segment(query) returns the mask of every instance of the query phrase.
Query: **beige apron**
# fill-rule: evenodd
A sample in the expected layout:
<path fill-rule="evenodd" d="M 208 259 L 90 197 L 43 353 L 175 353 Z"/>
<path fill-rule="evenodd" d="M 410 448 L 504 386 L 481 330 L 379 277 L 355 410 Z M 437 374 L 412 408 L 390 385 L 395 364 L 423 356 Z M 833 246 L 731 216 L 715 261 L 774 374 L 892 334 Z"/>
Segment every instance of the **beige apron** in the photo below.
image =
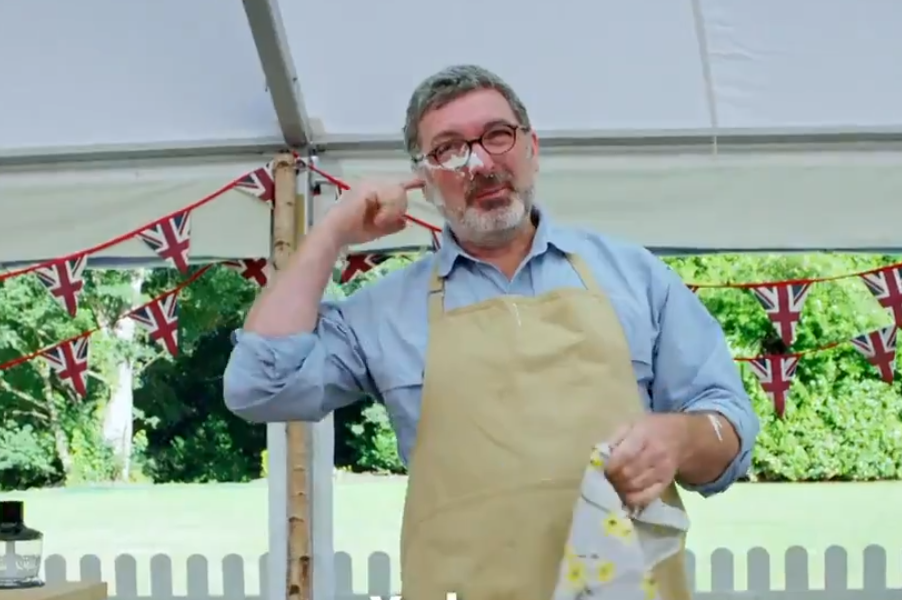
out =
<path fill-rule="evenodd" d="M 587 289 L 561 289 L 536 297 L 506 296 L 444 312 L 444 281 L 433 271 L 429 300 L 429 337 L 421 414 L 411 461 L 401 540 L 402 596 L 407 600 L 444 600 L 447 593 L 457 593 L 460 600 L 549 600 L 553 595 L 583 474 L 593 446 L 608 439 L 619 426 L 643 414 L 628 345 L 615 312 L 583 260 L 574 255 L 568 257 Z M 684 550 L 656 566 L 654 574 L 662 600 L 691 599 L 685 574 Z M 663 498 L 671 504 L 682 507 L 675 486 Z"/>

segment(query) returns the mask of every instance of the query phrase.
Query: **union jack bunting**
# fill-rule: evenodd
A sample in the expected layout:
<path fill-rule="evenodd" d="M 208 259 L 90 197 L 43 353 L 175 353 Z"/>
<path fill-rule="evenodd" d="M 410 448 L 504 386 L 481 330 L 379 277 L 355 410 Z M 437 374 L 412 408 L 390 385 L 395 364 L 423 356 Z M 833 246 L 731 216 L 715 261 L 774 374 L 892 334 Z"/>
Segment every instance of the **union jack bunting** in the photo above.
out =
<path fill-rule="evenodd" d="M 747 362 L 758 379 L 764 391 L 773 403 L 777 416 L 783 418 L 789 389 L 796 371 L 799 360 L 799 356 L 770 356 L 751 359 Z"/>
<path fill-rule="evenodd" d="M 246 174 L 238 180 L 235 185 L 236 189 L 257 198 L 262 201 L 268 203 L 274 202 L 275 189 L 275 185 L 273 173 L 273 163 L 271 162 L 264 166 Z"/>
<path fill-rule="evenodd" d="M 148 332 L 150 339 L 158 343 L 173 356 L 178 355 L 178 318 L 177 293 L 170 293 L 132 311 L 129 315 L 135 322 Z"/>
<path fill-rule="evenodd" d="M 881 306 L 885 308 L 892 314 L 896 326 L 902 326 L 902 267 L 888 267 L 877 271 L 860 275 L 863 282 Z"/>
<path fill-rule="evenodd" d="M 167 218 L 141 231 L 138 235 L 159 257 L 183 273 L 187 273 L 189 266 L 190 236 L 190 211 L 183 211 Z"/>
<path fill-rule="evenodd" d="M 359 274 L 366 273 L 387 260 L 390 256 L 389 254 L 371 253 L 362 253 L 360 254 L 350 254 L 347 258 L 340 277 L 340 283 L 346 283 L 350 281 Z"/>
<path fill-rule="evenodd" d="M 897 328 L 894 324 L 856 337 L 851 340 L 852 345 L 879 371 L 882 380 L 889 384 L 893 383 L 896 358 L 896 352 Z"/>
<path fill-rule="evenodd" d="M 265 287 L 268 281 L 270 270 L 269 260 L 262 258 L 257 258 L 255 259 L 236 259 L 222 262 L 224 266 L 240 274 L 244 279 L 255 282 L 261 287 Z"/>
<path fill-rule="evenodd" d="M 87 396 L 87 382 L 89 335 L 83 335 L 82 337 L 65 341 L 43 352 L 42 356 L 46 361 L 51 369 L 60 379 L 63 383 L 69 386 L 78 394 L 83 397 Z"/>
<path fill-rule="evenodd" d="M 83 273 L 86 265 L 88 256 L 84 254 L 74 258 L 61 260 L 38 267 L 35 271 L 36 276 L 49 292 L 72 317 L 76 316 L 78 300 L 78 296 L 84 289 Z"/>
<path fill-rule="evenodd" d="M 779 336 L 787 346 L 791 346 L 795 339 L 797 326 L 806 300 L 811 287 L 811 283 L 778 283 L 774 284 L 763 285 L 750 288 L 761 304 Z"/>

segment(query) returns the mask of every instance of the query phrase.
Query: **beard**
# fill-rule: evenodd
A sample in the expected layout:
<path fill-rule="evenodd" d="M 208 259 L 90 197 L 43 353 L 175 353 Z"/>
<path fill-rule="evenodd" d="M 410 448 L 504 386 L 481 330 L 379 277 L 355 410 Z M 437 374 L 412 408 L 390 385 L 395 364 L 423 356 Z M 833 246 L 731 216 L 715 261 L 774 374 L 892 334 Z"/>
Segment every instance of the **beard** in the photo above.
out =
<path fill-rule="evenodd" d="M 477 175 L 468 180 L 465 192 L 465 205 L 457 209 L 449 208 L 444 198 L 435 186 L 428 183 L 424 191 L 427 199 L 434 204 L 447 221 L 451 230 L 459 241 L 486 248 L 502 246 L 511 241 L 529 219 L 534 205 L 535 190 L 534 185 L 519 188 L 514 185 L 512 175 L 505 173 L 494 173 L 490 175 Z M 477 197 L 483 192 L 496 189 L 501 186 L 506 188 L 505 192 L 485 200 L 481 200 Z"/>

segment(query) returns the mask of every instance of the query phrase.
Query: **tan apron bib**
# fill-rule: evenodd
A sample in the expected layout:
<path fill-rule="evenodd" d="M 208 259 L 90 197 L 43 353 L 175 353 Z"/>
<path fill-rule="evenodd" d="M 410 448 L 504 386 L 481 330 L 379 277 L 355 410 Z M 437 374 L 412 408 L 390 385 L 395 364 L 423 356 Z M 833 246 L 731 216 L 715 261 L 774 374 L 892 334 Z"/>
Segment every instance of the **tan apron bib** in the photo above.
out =
<path fill-rule="evenodd" d="M 628 346 L 617 316 L 583 260 L 572 254 L 569 259 L 587 289 L 560 289 L 534 298 L 507 296 L 444 312 L 444 281 L 433 271 L 429 300 L 429 337 L 421 414 L 411 461 L 401 540 L 402 596 L 407 600 L 444 600 L 453 591 L 462 600 L 549 600 L 553 595 L 582 476 L 594 444 L 607 440 L 619 426 L 643 414 Z M 662 600 L 689 600 L 683 551 L 656 566 L 654 573 Z M 675 486 L 663 498 L 682 508 Z"/>

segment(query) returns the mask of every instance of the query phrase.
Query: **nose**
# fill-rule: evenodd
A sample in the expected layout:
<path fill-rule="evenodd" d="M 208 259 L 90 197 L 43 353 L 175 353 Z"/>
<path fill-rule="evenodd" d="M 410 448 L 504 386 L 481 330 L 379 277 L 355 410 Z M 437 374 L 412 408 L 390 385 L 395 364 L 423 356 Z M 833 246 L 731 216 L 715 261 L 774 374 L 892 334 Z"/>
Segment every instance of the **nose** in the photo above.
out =
<path fill-rule="evenodd" d="M 493 172 L 495 166 L 494 159 L 481 145 L 477 143 L 472 146 L 469 158 L 465 166 L 466 170 L 473 174 L 485 174 Z"/>

